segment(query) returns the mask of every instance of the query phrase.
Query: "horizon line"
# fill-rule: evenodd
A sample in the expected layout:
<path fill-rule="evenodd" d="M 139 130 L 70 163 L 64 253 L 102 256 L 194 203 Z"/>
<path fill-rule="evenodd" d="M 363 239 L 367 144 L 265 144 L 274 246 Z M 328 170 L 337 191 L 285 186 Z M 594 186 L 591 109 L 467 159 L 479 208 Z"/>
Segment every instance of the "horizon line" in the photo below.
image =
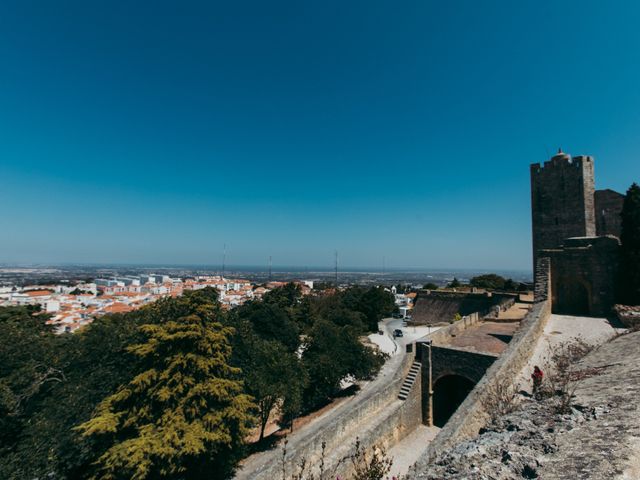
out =
<path fill-rule="evenodd" d="M 14 267 L 18 268 L 49 267 L 127 267 L 150 268 L 198 268 L 210 270 L 222 270 L 222 264 L 191 263 L 116 262 L 0 262 L 0 268 Z M 532 269 L 522 268 L 513 268 L 497 267 L 493 268 L 475 267 L 449 267 L 439 266 L 435 267 L 417 266 L 384 266 L 384 272 L 381 266 L 361 265 L 346 265 L 338 270 L 346 274 L 350 271 L 357 272 L 366 270 L 381 273 L 411 271 L 418 271 L 438 273 L 459 272 L 509 272 L 532 273 Z M 296 271 L 334 271 L 335 266 L 329 265 L 314 265 L 280 264 L 271 266 L 271 269 L 284 269 Z M 225 266 L 225 271 L 236 269 L 269 270 L 269 264 L 230 264 Z"/>

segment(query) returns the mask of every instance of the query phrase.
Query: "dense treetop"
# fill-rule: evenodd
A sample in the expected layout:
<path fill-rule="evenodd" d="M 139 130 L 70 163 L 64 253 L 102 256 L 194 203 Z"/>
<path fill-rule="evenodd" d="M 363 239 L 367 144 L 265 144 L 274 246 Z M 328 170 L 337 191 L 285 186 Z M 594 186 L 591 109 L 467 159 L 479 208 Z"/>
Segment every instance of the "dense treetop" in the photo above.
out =
<path fill-rule="evenodd" d="M 640 187 L 635 182 L 628 190 L 624 200 L 622 213 L 621 254 L 621 271 L 619 287 L 619 298 L 621 302 L 636 305 L 640 305 Z"/>
<path fill-rule="evenodd" d="M 255 428 L 261 438 L 268 422 L 276 420 L 282 427 L 291 427 L 293 418 L 324 404 L 339 393 L 343 379 L 363 380 L 374 376 L 385 359 L 360 341 L 361 336 L 377 329 L 377 321 L 394 311 L 393 295 L 383 289 L 357 287 L 304 297 L 296 285 L 290 284 L 267 293 L 262 301 L 254 301 L 225 313 L 220 307 L 215 289 L 189 291 L 177 298 L 165 298 L 133 312 L 103 316 L 74 334 L 54 335 L 45 323 L 47 316 L 32 308 L 0 308 L 0 478 L 139 478 L 226 478 L 244 454 L 249 431 Z"/>

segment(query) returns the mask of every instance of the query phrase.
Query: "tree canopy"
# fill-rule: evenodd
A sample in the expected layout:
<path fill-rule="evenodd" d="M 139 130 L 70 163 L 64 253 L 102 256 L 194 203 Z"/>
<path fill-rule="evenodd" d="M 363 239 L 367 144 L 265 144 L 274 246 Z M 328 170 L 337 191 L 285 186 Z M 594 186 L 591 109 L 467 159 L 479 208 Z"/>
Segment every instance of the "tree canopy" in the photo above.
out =
<path fill-rule="evenodd" d="M 341 381 L 349 377 L 358 380 L 368 379 L 377 372 L 384 361 L 384 357 L 362 344 L 351 332 L 352 327 L 346 326 L 341 327 L 327 320 L 318 320 L 310 333 L 303 357 L 303 363 L 309 375 L 309 383 L 305 393 L 305 401 L 307 405 L 314 406 L 319 405 L 331 398 L 339 392 Z"/>
<path fill-rule="evenodd" d="M 330 289 L 318 294 L 303 297 L 298 286 L 288 285 L 268 293 L 263 301 L 255 301 L 225 313 L 220 307 L 215 289 L 188 291 L 176 298 L 167 297 L 128 313 L 101 316 L 77 332 L 55 335 L 46 324 L 47 315 L 28 307 L 0 308 L 0 478 L 227 478 L 242 454 L 250 431 L 261 432 L 271 419 L 288 428 L 294 419 L 338 395 L 345 380 L 357 381 L 373 377 L 385 359 L 362 342 L 360 338 L 377 326 L 377 321 L 394 310 L 393 296 L 383 289 L 355 287 L 343 290 Z"/>
<path fill-rule="evenodd" d="M 496 274 L 484 274 L 471 278 L 470 285 L 477 288 L 482 288 L 490 290 L 504 290 L 506 281 L 508 281 L 503 277 Z"/>
<path fill-rule="evenodd" d="M 624 200 L 622 212 L 621 255 L 620 279 L 618 290 L 620 301 L 624 303 L 636 305 L 640 305 L 640 187 L 635 182 L 628 190 Z"/>
<path fill-rule="evenodd" d="M 187 477 L 192 478 L 210 478 L 212 472 L 229 471 L 234 463 L 230 461 L 246 436 L 251 419 L 250 412 L 253 406 L 249 396 L 243 393 L 242 383 L 238 378 L 240 370 L 229 365 L 231 348 L 228 340 L 234 330 L 216 321 L 212 309 L 201 305 L 195 313 L 158 324 L 145 324 L 139 328 L 145 338 L 142 343 L 129 346 L 127 350 L 140 359 L 145 369 L 99 404 L 93 417 L 78 427 L 82 434 L 104 444 L 106 449 L 97 460 L 96 478 L 130 478 L 134 479 Z"/>

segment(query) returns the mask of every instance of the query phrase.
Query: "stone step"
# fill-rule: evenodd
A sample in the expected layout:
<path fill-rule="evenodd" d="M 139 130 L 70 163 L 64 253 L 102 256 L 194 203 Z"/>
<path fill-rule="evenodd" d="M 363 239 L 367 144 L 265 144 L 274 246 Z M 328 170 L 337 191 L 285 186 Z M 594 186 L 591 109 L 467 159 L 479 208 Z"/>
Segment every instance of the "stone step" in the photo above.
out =
<path fill-rule="evenodd" d="M 420 371 L 421 367 L 421 362 L 413 362 L 407 375 L 401 387 L 400 391 L 398 395 L 398 399 L 403 400 L 407 399 L 413 386 Z"/>

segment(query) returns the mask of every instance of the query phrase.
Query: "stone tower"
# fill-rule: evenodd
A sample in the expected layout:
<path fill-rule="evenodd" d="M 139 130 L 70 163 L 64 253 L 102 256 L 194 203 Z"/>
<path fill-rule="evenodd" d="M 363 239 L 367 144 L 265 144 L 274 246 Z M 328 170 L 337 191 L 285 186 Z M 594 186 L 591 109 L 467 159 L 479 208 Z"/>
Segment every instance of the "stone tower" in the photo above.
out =
<path fill-rule="evenodd" d="M 533 163 L 530 168 L 531 178 L 533 263 L 535 269 L 539 250 L 561 247 L 567 238 L 578 237 L 592 237 L 596 235 L 596 228 L 594 202 L 594 162 L 591 156 L 579 156 L 573 157 L 560 151 L 543 165 Z"/>

